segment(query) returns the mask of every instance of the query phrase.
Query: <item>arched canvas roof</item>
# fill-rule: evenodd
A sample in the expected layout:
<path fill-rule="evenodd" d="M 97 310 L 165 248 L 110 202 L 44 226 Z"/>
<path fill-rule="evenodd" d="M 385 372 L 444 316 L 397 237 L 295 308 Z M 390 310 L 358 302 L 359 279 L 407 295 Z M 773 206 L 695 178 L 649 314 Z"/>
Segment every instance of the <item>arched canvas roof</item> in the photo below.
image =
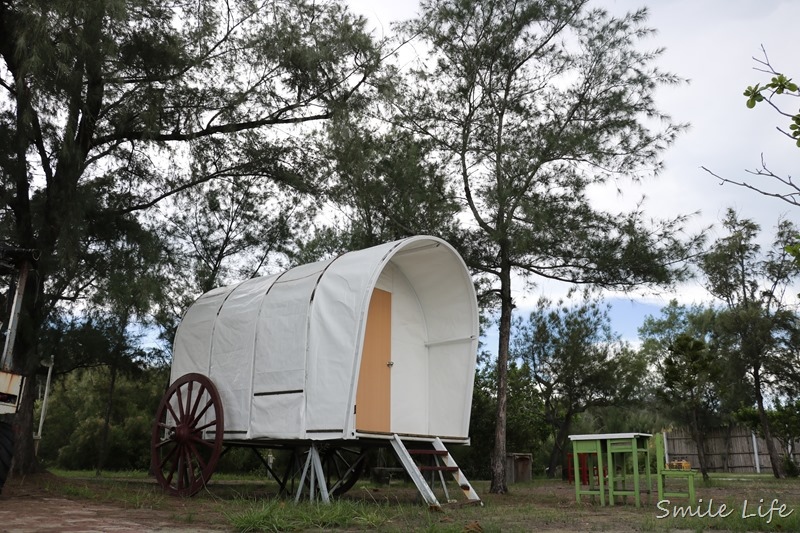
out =
<path fill-rule="evenodd" d="M 477 304 L 471 278 L 461 258 L 446 241 L 432 237 L 418 236 L 342 255 L 334 259 L 297 267 L 278 275 L 257 278 L 205 293 L 188 310 L 177 331 L 173 352 L 172 381 L 189 371 L 208 375 L 220 391 L 225 412 L 226 439 L 334 439 L 358 437 L 355 408 L 360 366 L 370 300 L 376 288 L 391 294 L 391 432 L 467 439 L 478 332 Z"/>

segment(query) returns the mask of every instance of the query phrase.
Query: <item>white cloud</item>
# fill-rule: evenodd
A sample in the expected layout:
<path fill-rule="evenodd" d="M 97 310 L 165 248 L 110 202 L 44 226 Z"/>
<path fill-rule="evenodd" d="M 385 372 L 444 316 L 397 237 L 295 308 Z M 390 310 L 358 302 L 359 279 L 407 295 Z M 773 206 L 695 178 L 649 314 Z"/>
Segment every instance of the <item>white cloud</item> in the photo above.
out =
<path fill-rule="evenodd" d="M 695 212 L 700 214 L 692 220 L 691 228 L 696 231 L 718 222 L 729 206 L 737 209 L 743 217 L 751 218 L 762 226 L 764 245 L 771 239 L 773 227 L 781 216 L 798 221 L 798 210 L 786 203 L 731 185 L 722 185 L 699 167 L 704 166 L 727 178 L 747 178 L 745 170 L 758 168 L 762 153 L 776 174 L 789 175 L 798 168 L 800 149 L 774 128 L 787 121 L 763 104 L 752 110 L 746 108 L 742 93 L 747 86 L 768 79 L 767 75 L 754 70 L 753 56 L 760 57 L 762 44 L 775 67 L 798 80 L 796 29 L 800 16 L 800 0 L 595 0 L 589 5 L 606 8 L 615 15 L 646 6 L 650 12 L 649 25 L 658 31 L 642 45 L 651 48 L 665 48 L 659 67 L 690 80 L 689 84 L 659 89 L 656 97 L 661 109 L 679 122 L 690 122 L 692 127 L 664 154 L 666 168 L 660 177 L 640 185 L 625 185 L 623 199 L 612 190 L 598 191 L 594 199 L 604 206 L 632 206 L 643 195 L 648 198 L 645 209 L 648 216 L 660 218 Z M 388 34 L 389 23 L 415 16 L 419 3 L 412 0 L 381 1 L 350 0 L 350 5 L 358 12 L 367 16 Z M 637 297 L 644 304 L 664 304 L 674 297 L 682 303 L 698 303 L 711 300 L 706 291 L 695 281 L 672 293 Z M 531 305 L 542 292 L 555 300 L 566 292 L 567 286 L 541 282 L 535 292 L 527 293 L 519 282 L 515 294 L 520 306 Z M 707 235 L 710 242 L 719 236 L 716 229 Z M 770 188 L 772 183 L 761 181 L 761 187 Z"/>

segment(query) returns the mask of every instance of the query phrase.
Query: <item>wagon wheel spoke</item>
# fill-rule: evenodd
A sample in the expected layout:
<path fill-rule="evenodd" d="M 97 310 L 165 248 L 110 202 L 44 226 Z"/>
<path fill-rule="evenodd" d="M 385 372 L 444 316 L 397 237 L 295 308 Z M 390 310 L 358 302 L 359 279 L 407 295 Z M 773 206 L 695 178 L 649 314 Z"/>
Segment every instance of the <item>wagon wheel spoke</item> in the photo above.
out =
<path fill-rule="evenodd" d="M 332 460 L 329 461 L 329 464 L 327 469 L 328 483 L 330 483 L 331 474 L 335 475 L 336 482 L 342 478 L 341 462 L 345 461 L 338 450 L 334 450 Z M 335 472 L 331 472 L 332 469 Z"/>
<path fill-rule="evenodd" d="M 168 454 L 165 455 L 159 466 L 159 468 L 163 470 L 164 467 L 169 460 L 173 458 L 173 457 L 176 453 L 178 449 L 177 445 L 170 450 Z M 165 444 L 169 442 L 172 442 L 170 441 L 166 441 Z"/>
<path fill-rule="evenodd" d="M 194 403 L 191 410 L 190 415 L 191 419 L 195 421 L 198 417 L 197 414 L 197 410 L 199 406 L 200 402 L 206 391 L 205 387 L 201 387 L 197 395 Z"/>
<path fill-rule="evenodd" d="M 224 420 L 221 399 L 214 385 L 207 377 L 200 374 L 187 374 L 176 380 L 165 393 L 156 414 L 156 421 L 153 425 L 151 441 L 152 465 L 157 482 L 167 491 L 175 495 L 189 496 L 194 494 L 207 484 L 221 455 L 224 430 Z M 213 439 L 202 439 L 203 431 L 213 432 Z M 175 424 L 167 423 L 170 416 L 174 419 Z"/>
<path fill-rule="evenodd" d="M 181 417 L 177 420 L 180 424 L 184 421 L 184 417 L 186 413 L 184 409 L 182 394 L 182 390 L 180 386 L 176 389 L 176 393 L 178 405 L 178 412 Z"/>
<path fill-rule="evenodd" d="M 195 436 L 192 436 L 190 440 L 195 443 L 204 445 L 205 446 L 209 448 L 214 448 L 215 444 L 215 442 L 210 440 L 203 439 Z"/>
<path fill-rule="evenodd" d="M 190 446 L 185 446 L 183 452 L 184 450 L 185 462 L 186 468 L 185 468 L 187 484 L 187 487 L 191 486 L 197 478 L 195 475 L 195 471 L 193 458 Z"/>
<path fill-rule="evenodd" d="M 156 444 L 156 448 L 160 448 L 169 444 L 174 444 L 174 440 L 173 440 L 169 438 L 165 439 Z"/>
<path fill-rule="evenodd" d="M 210 398 L 204 407 L 201 412 L 191 419 L 193 425 L 199 422 L 199 421 L 205 414 L 210 408 L 214 406 L 214 402 L 212 398 Z"/>
<path fill-rule="evenodd" d="M 165 481 L 168 486 L 172 484 L 172 480 L 177 469 L 178 464 L 178 460 L 176 455 L 171 462 L 171 467 L 168 472 L 168 476 L 167 476 Z"/>
<path fill-rule="evenodd" d="M 199 434 L 204 430 L 208 428 L 216 425 L 216 420 L 213 421 L 208 423 L 202 426 L 196 428 L 191 431 L 195 434 Z"/>
<path fill-rule="evenodd" d="M 183 463 L 184 459 L 183 453 L 178 453 L 176 458 L 175 467 L 175 472 L 177 475 L 177 485 L 176 487 L 178 491 L 182 490 L 184 487 L 184 467 Z"/>
<path fill-rule="evenodd" d="M 171 403 L 167 403 L 166 406 L 167 409 L 172 416 L 176 424 L 180 423 L 180 419 L 179 415 L 175 412 Z"/>
<path fill-rule="evenodd" d="M 191 417 L 192 394 L 194 382 L 189 380 L 187 390 L 186 405 L 186 409 L 187 419 L 189 420 L 193 419 Z"/>
<path fill-rule="evenodd" d="M 332 496 L 337 497 L 342 495 L 348 491 L 358 480 L 363 472 L 366 456 L 366 450 L 339 447 L 335 447 L 326 451 L 323 457 L 323 467 L 326 477 L 326 482 L 330 491 Z"/>
<path fill-rule="evenodd" d="M 203 457 L 196 447 L 190 442 L 187 447 L 187 453 L 191 453 L 196 460 L 201 470 L 204 470 L 207 466 L 206 462 L 204 461 Z"/>

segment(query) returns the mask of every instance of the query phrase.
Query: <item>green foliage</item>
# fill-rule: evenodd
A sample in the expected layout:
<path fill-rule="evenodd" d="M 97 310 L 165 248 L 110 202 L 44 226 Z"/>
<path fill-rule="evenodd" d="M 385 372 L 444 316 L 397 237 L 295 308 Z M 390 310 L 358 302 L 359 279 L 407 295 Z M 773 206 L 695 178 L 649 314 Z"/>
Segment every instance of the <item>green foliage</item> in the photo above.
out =
<path fill-rule="evenodd" d="M 793 243 L 786 246 L 785 249 L 788 253 L 794 257 L 796 261 L 800 263 L 800 235 L 795 236 L 796 242 Z"/>
<path fill-rule="evenodd" d="M 765 49 L 762 46 L 763 59 L 754 58 L 757 65 L 754 69 L 772 77 L 767 83 L 757 83 L 748 87 L 743 93 L 746 99 L 746 106 L 751 109 L 764 103 L 783 118 L 789 121 L 788 130 L 778 127 L 777 129 L 800 147 L 800 113 L 791 108 L 785 108 L 783 104 L 787 97 L 797 98 L 800 94 L 797 84 L 785 75 L 776 71 L 770 62 Z M 754 191 L 766 196 L 779 199 L 793 206 L 800 207 L 800 187 L 790 176 L 777 173 L 769 168 L 762 154 L 760 169 L 746 171 L 759 178 L 765 178 L 773 184 L 771 190 L 763 187 L 756 182 L 732 179 L 716 174 L 705 167 L 704 169 L 723 183 L 728 183 Z"/>
<path fill-rule="evenodd" d="M 471 443 L 469 448 L 458 451 L 457 462 L 471 479 L 488 479 L 491 474 L 489 460 L 495 439 L 494 433 L 497 411 L 496 395 L 493 393 L 496 380 L 496 373 L 492 367 L 487 366 L 488 362 L 477 369 L 473 390 L 469 431 Z"/>
<path fill-rule="evenodd" d="M 318 123 L 367 100 L 377 90 L 368 83 L 380 67 L 381 54 L 366 29 L 366 20 L 353 15 L 342 1 L 281 0 L 262 5 L 245 0 L 184 2 L 180 0 L 52 1 L 25 0 L 1 4 L 0 25 L 0 239 L 37 252 L 36 276 L 30 276 L 26 301 L 17 346 L 26 375 L 32 375 L 39 365 L 39 338 L 49 323 L 82 314 L 87 307 L 117 318 L 123 330 L 131 320 L 146 321 L 158 316 L 168 329 L 183 312 L 185 304 L 205 286 L 218 281 L 232 266 L 223 259 L 233 254 L 250 262 L 245 268 L 250 276 L 285 240 L 292 210 L 305 212 L 314 184 L 307 179 L 316 160 L 307 134 Z M 32 440 L 19 438 L 16 466 L 20 471 L 33 470 Z M 32 401 L 25 397 L 19 434 L 31 435 Z M 277 182 L 285 189 L 267 202 L 253 191 Z M 172 222 L 193 227 L 183 229 L 184 242 L 166 219 L 177 212 Z M 182 280 L 174 292 L 163 289 L 169 276 Z M 195 261 L 188 261 L 187 246 L 197 246 Z M 294 203 L 289 190 L 305 201 Z"/>
<path fill-rule="evenodd" d="M 793 379 L 782 370 L 794 350 L 795 339 L 793 335 L 796 314 L 785 296 L 787 288 L 800 276 L 800 267 L 788 253 L 785 248 L 792 243 L 797 231 L 793 224 L 782 220 L 778 225 L 772 248 L 763 253 L 756 240 L 760 227 L 751 221 L 740 218 L 730 209 L 723 223 L 730 234 L 718 240 L 710 251 L 699 262 L 706 279 L 706 287 L 715 296 L 724 302 L 726 308 L 718 313 L 715 330 L 720 347 L 726 349 L 735 361 L 738 357 L 749 369 L 749 378 L 761 386 L 761 380 L 769 380 L 771 376 Z"/>
<path fill-rule="evenodd" d="M 791 255 L 794 259 L 797 264 L 800 265 L 800 235 L 796 235 L 792 244 L 788 244 L 785 248 L 785 251 Z"/>
<path fill-rule="evenodd" d="M 510 453 L 532 453 L 536 464 L 546 468 L 545 458 L 543 452 L 549 433 L 549 428 L 543 415 L 544 407 L 531 373 L 531 366 L 526 362 L 519 363 L 511 361 L 508 371 L 509 379 L 508 402 L 507 439 L 506 446 Z M 476 373 L 473 395 L 469 434 L 471 438 L 471 446 L 462 450 L 457 450 L 457 461 L 470 479 L 486 479 L 490 477 L 490 465 L 488 459 L 494 444 L 495 423 L 497 412 L 496 396 L 494 392 L 496 381 L 496 362 L 485 353 Z"/>
<path fill-rule="evenodd" d="M 787 454 L 783 454 L 783 464 L 787 477 L 794 478 L 800 477 L 800 468 L 791 456 Z"/>
<path fill-rule="evenodd" d="M 376 126 L 371 115 L 361 116 L 354 113 L 335 117 L 326 128 L 327 142 L 324 154 L 331 164 L 331 172 L 336 178 L 327 188 L 327 196 L 344 212 L 345 220 L 342 225 L 345 235 L 344 249 L 358 249 L 413 235 L 424 234 L 439 236 L 452 241 L 455 233 L 455 216 L 459 208 L 439 162 L 432 160 L 432 145 L 427 139 L 419 139 L 402 127 L 393 126 L 386 130 Z"/>
<path fill-rule="evenodd" d="M 719 344 L 718 311 L 713 308 L 680 305 L 674 300 L 662 309 L 659 317 L 648 316 L 638 331 L 642 344 L 641 351 L 656 369 L 651 381 L 657 408 L 674 423 L 695 426 L 695 436 L 702 439 L 706 429 L 722 423 L 730 423 L 736 410 L 743 404 L 751 404 L 755 402 L 751 388 L 744 382 L 745 369 L 742 362 L 728 357 Z"/>
<path fill-rule="evenodd" d="M 721 363 L 704 341 L 683 332 L 675 338 L 668 348 L 669 354 L 659 361 L 658 368 L 662 385 L 656 389 L 656 396 L 661 399 L 672 417 L 690 429 L 692 438 L 698 450 L 699 467 L 704 479 L 708 479 L 708 466 L 704 451 L 706 434 L 718 421 L 719 396 L 716 389 L 722 384 L 721 378 L 722 372 Z"/>
<path fill-rule="evenodd" d="M 658 368 L 663 382 L 663 387 L 660 392 L 668 403 L 680 410 L 684 410 L 696 416 L 700 410 L 713 412 L 716 399 L 714 385 L 720 382 L 719 376 L 720 372 L 718 362 L 704 341 L 687 334 L 681 334 L 669 345 L 669 354 L 660 363 Z M 676 402 L 686 404 L 676 406 Z"/>
<path fill-rule="evenodd" d="M 600 10 L 586 10 L 583 0 L 566 2 L 425 2 L 419 19 L 405 27 L 431 45 L 431 57 L 421 63 L 406 94 L 401 120 L 431 142 L 449 168 L 464 211 L 472 221 L 463 239 L 468 262 L 480 272 L 498 276 L 509 267 L 529 275 L 629 288 L 644 283 L 667 283 L 681 271 L 671 259 L 685 257 L 686 250 L 674 236 L 685 218 L 648 224 L 640 211 L 617 215 L 592 209 L 585 194 L 590 186 L 607 183 L 619 174 L 634 175 L 658 165 L 658 154 L 682 130 L 656 109 L 650 93 L 659 85 L 678 83 L 680 79 L 652 67 L 659 53 L 641 52 L 634 45 L 650 33 L 644 25 L 646 14 L 643 10 L 617 19 Z M 663 118 L 664 130 L 649 130 L 644 115 Z"/>
<path fill-rule="evenodd" d="M 627 347 L 612 330 L 607 310 L 585 293 L 583 302 L 570 307 L 561 301 L 556 304 L 542 297 L 527 321 L 517 325 L 512 354 L 530 365 L 532 380 L 544 404 L 544 417 L 554 436 L 554 446 L 551 452 L 549 468 L 552 472 L 560 461 L 574 417 L 590 408 L 624 404 L 635 399 L 640 392 L 646 369 L 646 361 L 636 352 Z"/>
<path fill-rule="evenodd" d="M 626 349 L 616 333 L 612 332 L 607 308 L 603 308 L 600 302 L 588 299 L 571 307 L 562 302 L 554 303 L 542 297 L 527 321 L 517 326 L 513 354 L 531 365 L 533 379 L 541 389 L 546 405 L 552 408 L 562 405 L 550 414 L 560 411 L 575 413 L 583 411 L 587 406 L 610 404 L 632 398 L 638 390 L 645 367 L 637 355 Z"/>
<path fill-rule="evenodd" d="M 748 86 L 743 95 L 747 98 L 746 106 L 751 109 L 755 107 L 757 103 L 767 101 L 783 115 L 790 119 L 789 131 L 787 134 L 796 140 L 796 145 L 800 148 L 800 113 L 792 114 L 781 111 L 773 101 L 773 97 L 777 95 L 783 95 L 800 96 L 800 91 L 797 84 L 783 74 L 774 72 L 769 64 L 768 60 L 761 63 L 770 68 L 775 75 L 770 80 L 762 86 L 758 83 L 753 86 Z"/>
<path fill-rule="evenodd" d="M 642 397 L 629 404 L 597 407 L 590 408 L 577 419 L 571 430 L 574 433 L 615 433 L 638 432 L 653 433 L 669 426 L 672 421 L 652 402 L 648 401 L 648 397 Z"/>
<path fill-rule="evenodd" d="M 773 436 L 779 440 L 787 453 L 796 441 L 800 440 L 800 400 L 786 402 L 777 397 L 774 403 L 774 407 L 765 411 Z M 743 407 L 735 413 L 736 420 L 758 434 L 763 438 L 763 430 L 758 410 L 752 407 Z"/>
<path fill-rule="evenodd" d="M 743 378 L 748 384 L 759 415 L 761 430 L 766 440 L 775 475 L 782 476 L 780 459 L 771 442 L 772 433 L 770 421 L 765 411 L 768 398 L 776 399 L 779 389 L 798 390 L 798 375 L 793 370 L 797 356 L 796 311 L 785 296 L 787 289 L 800 275 L 800 267 L 788 253 L 785 248 L 792 243 L 797 230 L 788 220 L 779 222 L 772 247 L 763 253 L 756 240 L 760 227 L 748 219 L 741 219 L 730 209 L 722 223 L 729 234 L 717 240 L 711 250 L 700 259 L 699 263 L 706 280 L 706 287 L 710 293 L 724 302 L 724 307 L 717 314 L 714 330 L 717 348 L 733 368 L 741 368 L 744 372 Z"/>
<path fill-rule="evenodd" d="M 53 385 L 47 408 L 47 415 L 39 448 L 40 459 L 48 464 L 70 469 L 91 469 L 97 465 L 107 398 L 109 373 L 107 369 L 97 368 L 76 371 L 58 378 Z M 134 377 L 119 377 L 116 386 L 118 396 L 126 400 L 115 402 L 111 420 L 105 469 L 113 470 L 149 469 L 150 460 L 150 433 L 155 411 L 167 384 L 168 369 L 148 368 Z"/>
<path fill-rule="evenodd" d="M 639 336 L 642 343 L 642 349 L 647 355 L 651 362 L 655 363 L 667 355 L 670 345 L 674 343 L 680 335 L 689 335 L 707 341 L 711 340 L 711 330 L 714 318 L 714 310 L 700 305 L 694 305 L 688 306 L 679 304 L 676 300 L 671 300 L 666 307 L 661 308 L 659 317 L 647 316 L 638 330 Z"/>
<path fill-rule="evenodd" d="M 746 104 L 748 108 L 754 108 L 757 102 L 761 102 L 765 99 L 761 93 L 762 88 L 759 87 L 759 83 L 754 86 L 748 86 L 743 95 L 749 98 L 748 99 Z"/>
<path fill-rule="evenodd" d="M 507 449 L 511 452 L 533 453 L 541 456 L 542 445 L 549 435 L 550 429 L 545 417 L 545 407 L 535 380 L 531 365 L 526 361 L 511 361 L 509 369 L 509 381 Z"/>

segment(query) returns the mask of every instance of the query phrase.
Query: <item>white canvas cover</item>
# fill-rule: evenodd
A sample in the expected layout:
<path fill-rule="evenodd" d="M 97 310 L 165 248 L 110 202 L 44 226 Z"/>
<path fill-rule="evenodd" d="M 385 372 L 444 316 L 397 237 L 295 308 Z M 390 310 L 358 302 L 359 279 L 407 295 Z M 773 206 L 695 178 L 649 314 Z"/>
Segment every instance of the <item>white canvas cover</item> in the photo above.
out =
<path fill-rule="evenodd" d="M 225 414 L 225 439 L 358 439 L 354 412 L 368 307 L 375 287 L 391 293 L 391 433 L 467 439 L 478 336 L 478 310 L 473 285 L 463 261 L 448 243 L 435 237 L 417 236 L 342 255 L 334 259 L 296 267 L 279 275 L 257 278 L 206 293 L 189 308 L 175 335 L 171 382 L 191 371 L 209 376 L 219 390 Z"/>

